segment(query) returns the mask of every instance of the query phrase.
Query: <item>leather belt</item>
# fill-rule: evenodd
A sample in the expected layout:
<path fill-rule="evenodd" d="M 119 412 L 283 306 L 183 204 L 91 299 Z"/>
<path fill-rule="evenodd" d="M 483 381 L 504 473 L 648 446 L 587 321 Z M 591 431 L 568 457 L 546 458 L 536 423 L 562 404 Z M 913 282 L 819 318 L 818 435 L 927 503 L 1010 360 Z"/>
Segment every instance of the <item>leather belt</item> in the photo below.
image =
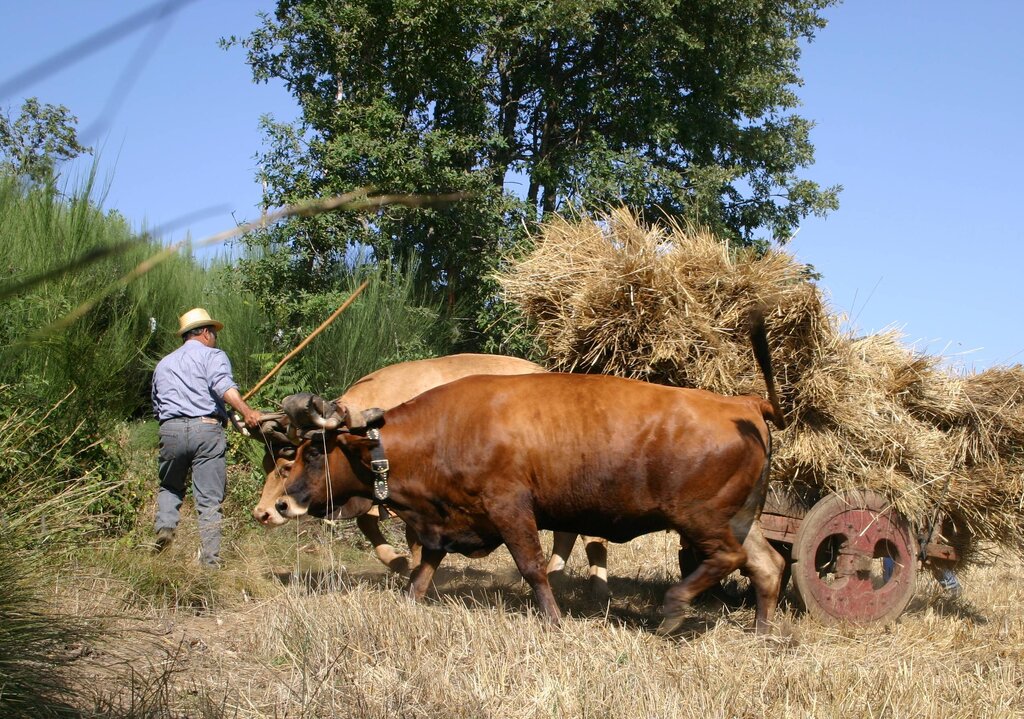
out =
<path fill-rule="evenodd" d="M 172 417 L 160 421 L 161 425 L 169 421 L 184 419 L 197 419 L 205 423 L 215 423 L 223 426 L 225 422 L 219 415 L 204 415 L 195 417 L 191 416 Z"/>

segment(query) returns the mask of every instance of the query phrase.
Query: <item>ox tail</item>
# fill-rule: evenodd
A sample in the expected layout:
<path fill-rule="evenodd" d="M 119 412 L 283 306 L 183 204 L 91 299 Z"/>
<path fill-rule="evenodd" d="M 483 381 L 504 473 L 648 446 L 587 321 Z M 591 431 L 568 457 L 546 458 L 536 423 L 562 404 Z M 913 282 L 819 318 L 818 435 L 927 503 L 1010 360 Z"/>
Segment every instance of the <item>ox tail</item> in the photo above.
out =
<path fill-rule="evenodd" d="M 772 448 L 772 438 L 769 432 L 765 459 L 763 468 L 757 482 L 752 488 L 743 506 L 730 521 L 730 528 L 737 540 L 742 544 L 745 540 L 754 521 L 759 518 L 765 504 L 769 485 Z"/>
<path fill-rule="evenodd" d="M 785 428 L 786 422 L 776 390 L 765 326 L 764 308 L 760 306 L 752 311 L 749 320 L 749 332 L 754 354 L 759 367 L 764 377 L 767 389 L 768 398 L 771 405 L 771 414 L 766 416 L 780 429 Z"/>

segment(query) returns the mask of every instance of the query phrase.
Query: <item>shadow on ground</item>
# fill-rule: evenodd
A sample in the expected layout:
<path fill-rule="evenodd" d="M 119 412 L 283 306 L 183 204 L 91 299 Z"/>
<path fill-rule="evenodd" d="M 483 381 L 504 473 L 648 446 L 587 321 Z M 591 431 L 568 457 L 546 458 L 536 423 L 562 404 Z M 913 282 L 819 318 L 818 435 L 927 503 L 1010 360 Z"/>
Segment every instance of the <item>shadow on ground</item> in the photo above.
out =
<path fill-rule="evenodd" d="M 551 583 L 562 612 L 567 618 L 602 619 L 626 628 L 648 632 L 656 631 L 661 621 L 660 606 L 671 582 L 612 577 L 608 584 L 609 595 L 595 594 L 587 577 L 562 576 Z M 454 602 L 473 609 L 492 611 L 497 609 L 521 615 L 537 614 L 537 607 L 532 590 L 514 568 L 489 571 L 467 566 L 450 568 L 442 566 L 438 570 L 427 600 L 437 602 Z M 376 590 L 401 592 L 405 590 L 407 579 L 381 568 L 309 567 L 304 569 L 273 571 L 273 578 L 285 586 L 297 586 L 311 593 L 347 592 L 356 586 L 371 587 Z M 695 603 L 692 617 L 686 620 L 676 636 L 698 636 L 713 627 L 719 616 L 731 609 L 719 599 L 710 596 Z"/>

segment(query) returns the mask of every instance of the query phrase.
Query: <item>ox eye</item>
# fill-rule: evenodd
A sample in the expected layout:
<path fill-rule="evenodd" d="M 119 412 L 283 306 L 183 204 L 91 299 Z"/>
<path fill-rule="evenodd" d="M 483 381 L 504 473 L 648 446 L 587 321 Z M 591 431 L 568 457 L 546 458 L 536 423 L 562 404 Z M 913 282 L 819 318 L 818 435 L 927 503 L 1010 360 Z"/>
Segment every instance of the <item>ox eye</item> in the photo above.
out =
<path fill-rule="evenodd" d="M 305 449 L 304 455 L 307 461 L 320 458 L 323 454 L 321 446 L 317 444 L 315 440 Z"/>

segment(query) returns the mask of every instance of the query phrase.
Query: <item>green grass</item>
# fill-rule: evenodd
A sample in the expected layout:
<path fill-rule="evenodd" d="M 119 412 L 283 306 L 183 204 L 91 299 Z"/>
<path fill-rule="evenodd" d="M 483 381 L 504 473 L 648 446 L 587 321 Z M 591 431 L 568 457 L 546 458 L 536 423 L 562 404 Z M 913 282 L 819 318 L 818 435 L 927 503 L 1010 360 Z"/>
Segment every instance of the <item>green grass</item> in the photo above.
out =
<path fill-rule="evenodd" d="M 253 399 L 259 406 L 269 407 L 285 396 L 301 390 L 335 396 L 365 374 L 396 362 L 445 354 L 453 344 L 451 324 L 442 318 L 440 307 L 430 305 L 420 298 L 414 286 L 412 270 L 394 271 L 386 268 L 362 266 L 338 277 L 336 291 L 323 295 L 295 297 L 292 314 L 264 321 L 261 325 L 257 319 L 228 322 L 222 346 L 230 356 L 240 384 L 250 388 L 284 357 L 315 330 L 367 279 L 370 283 L 343 313 L 274 376 Z M 245 304 L 237 302 L 234 308 L 225 308 L 225 315 L 247 312 Z"/>

